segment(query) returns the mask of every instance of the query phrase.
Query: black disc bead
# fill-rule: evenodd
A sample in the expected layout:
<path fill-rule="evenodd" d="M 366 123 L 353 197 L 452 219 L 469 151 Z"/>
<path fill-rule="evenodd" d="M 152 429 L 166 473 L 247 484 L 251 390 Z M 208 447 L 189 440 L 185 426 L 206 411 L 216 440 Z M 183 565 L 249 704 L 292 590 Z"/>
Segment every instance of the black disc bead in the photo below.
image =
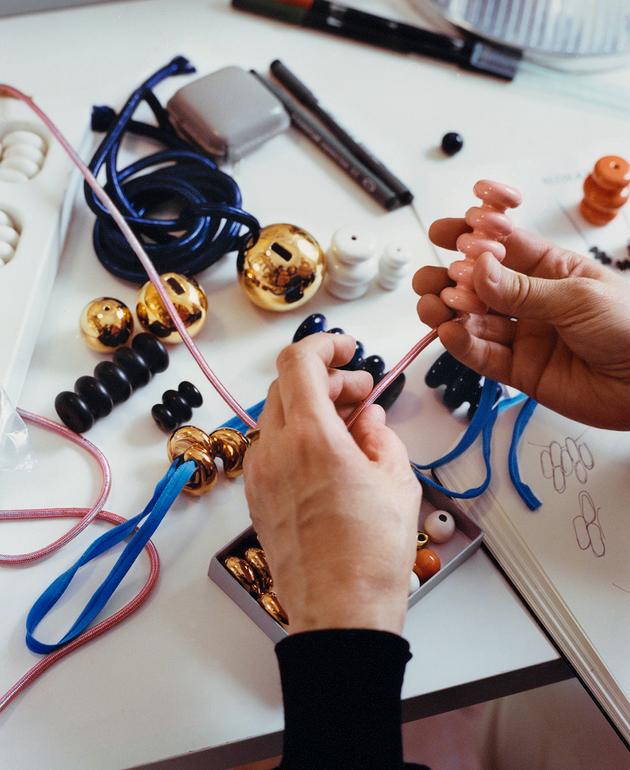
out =
<path fill-rule="evenodd" d="M 113 410 L 113 399 L 103 384 L 99 380 L 94 377 L 86 375 L 78 378 L 75 383 L 74 387 L 75 393 L 82 397 L 85 402 L 96 419 L 106 416 Z"/>
<path fill-rule="evenodd" d="M 133 349 L 138 352 L 148 365 L 153 374 L 161 373 L 167 369 L 169 365 L 169 355 L 165 346 L 158 338 L 148 333 L 142 333 L 135 336 L 131 344 Z"/>
<path fill-rule="evenodd" d="M 200 407 L 203 403 L 203 398 L 199 390 L 189 381 L 182 381 L 178 387 L 178 392 L 191 407 L 196 408 Z"/>
<path fill-rule="evenodd" d="M 150 380 L 152 376 L 152 372 L 144 358 L 135 349 L 128 347 L 124 347 L 117 350 L 113 357 L 113 362 L 121 368 L 127 376 L 134 390 L 147 384 Z"/>
<path fill-rule="evenodd" d="M 322 332 L 325 330 L 326 322 L 326 317 L 320 313 L 315 313 L 305 318 L 296 331 L 292 340 L 293 343 L 297 342 L 306 337 L 316 333 Z"/>
<path fill-rule="evenodd" d="M 447 385 L 464 369 L 463 365 L 447 352 L 445 352 L 436 360 L 430 368 L 425 377 L 425 382 L 428 387 L 432 388 L 436 388 L 442 385 Z"/>
<path fill-rule="evenodd" d="M 94 423 L 95 419 L 87 404 L 80 396 L 73 392 L 65 391 L 58 394 L 55 400 L 55 409 L 59 417 L 66 426 L 77 433 L 82 433 L 88 430 Z"/>
<path fill-rule="evenodd" d="M 363 368 L 363 363 L 364 347 L 362 343 L 357 340 L 355 346 L 355 351 L 351 360 L 346 364 L 337 368 L 344 370 L 352 371 Z"/>
<path fill-rule="evenodd" d="M 379 355 L 372 355 L 365 358 L 361 368 L 370 373 L 373 379 L 375 386 L 381 380 L 385 373 L 386 366 L 384 361 Z"/>
<path fill-rule="evenodd" d="M 406 378 L 404 373 L 401 373 L 385 390 L 376 400 L 375 402 L 382 407 L 386 411 L 390 409 L 402 393 L 406 382 Z"/>
<path fill-rule="evenodd" d="M 447 132 L 442 138 L 441 143 L 441 147 L 444 153 L 449 156 L 452 156 L 456 154 L 463 148 L 464 142 L 463 138 L 458 132 Z"/>
<path fill-rule="evenodd" d="M 160 429 L 166 432 L 170 433 L 178 427 L 179 423 L 175 417 L 164 404 L 155 404 L 151 410 L 151 414 L 155 422 Z"/>
<path fill-rule="evenodd" d="M 114 405 L 126 401 L 130 396 L 133 390 L 130 380 L 122 369 L 111 361 L 102 361 L 94 368 L 94 375 L 103 385 L 112 399 Z"/>
<path fill-rule="evenodd" d="M 162 396 L 162 400 L 163 404 L 174 416 L 178 420 L 180 424 L 189 421 L 192 416 L 192 408 L 180 394 L 180 392 L 171 389 L 164 392 Z"/>

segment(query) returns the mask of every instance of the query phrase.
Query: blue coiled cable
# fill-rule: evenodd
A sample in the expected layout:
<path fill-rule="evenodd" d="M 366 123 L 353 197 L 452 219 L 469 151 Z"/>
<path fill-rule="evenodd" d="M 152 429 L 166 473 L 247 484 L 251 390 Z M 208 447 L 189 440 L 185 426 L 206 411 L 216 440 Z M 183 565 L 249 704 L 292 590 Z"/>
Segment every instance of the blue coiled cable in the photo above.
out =
<path fill-rule="evenodd" d="M 106 190 L 141 241 L 148 255 L 159 273 L 174 272 L 193 275 L 207 268 L 227 253 L 239 250 L 251 238 L 257 238 L 260 227 L 256 218 L 243 209 L 240 189 L 234 179 L 220 170 L 212 159 L 180 138 L 173 129 L 168 114 L 151 90 L 167 77 L 194 73 L 195 69 L 186 58 L 179 56 L 156 72 L 132 93 L 119 114 L 109 107 L 94 107 L 92 115 L 92 130 L 108 131 L 88 166 L 96 177 L 104 166 L 106 173 Z M 106 269 L 117 277 L 137 283 L 147 281 L 146 272 L 102 204 L 86 184 L 84 190 L 87 203 L 97 218 L 94 228 L 93 241 L 97 257 Z M 126 133 L 142 136 L 158 142 L 168 148 L 149 155 L 123 168 L 118 169 L 118 155 Z M 142 102 L 147 103 L 157 122 L 156 127 L 133 119 L 133 115 Z M 157 213 L 165 210 L 170 218 L 160 218 Z"/>

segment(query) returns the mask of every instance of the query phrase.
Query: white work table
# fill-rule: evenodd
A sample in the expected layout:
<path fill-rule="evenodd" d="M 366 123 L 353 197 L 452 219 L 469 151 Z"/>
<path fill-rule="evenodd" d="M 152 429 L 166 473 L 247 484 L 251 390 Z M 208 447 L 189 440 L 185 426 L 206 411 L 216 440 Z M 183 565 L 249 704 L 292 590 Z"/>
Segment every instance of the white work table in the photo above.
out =
<path fill-rule="evenodd" d="M 536 93 L 429 61 L 401 56 L 232 11 L 224 0 L 147 0 L 0 20 L 0 77 L 32 94 L 53 116 L 73 114 L 87 125 L 91 103 L 119 105 L 144 78 L 177 54 L 187 55 L 202 75 L 229 63 L 265 70 L 272 59 L 283 58 L 344 121 L 411 186 L 428 185 L 443 165 L 462 161 L 440 157 L 435 148 L 445 130 L 459 130 L 483 177 L 485 158 L 544 151 L 621 131 L 621 124 L 602 113 L 583 113 Z M 221 482 L 209 496 L 193 500 L 182 495 L 154 537 L 163 566 L 158 586 L 146 605 L 122 625 L 55 665 L 0 716 L 0 770 L 118 770 L 131 767 L 220 768 L 279 752 L 283 724 L 279 682 L 272 643 L 206 575 L 210 557 L 249 524 L 242 482 Z M 479 551 L 409 612 L 405 633 L 415 654 L 407 668 L 403 694 L 405 719 L 412 719 L 564 678 L 570 671 L 486 553 Z M 364 300 L 341 304 L 322 291 L 310 305 L 283 316 L 266 314 L 249 304 L 237 285 L 232 255 L 199 277 L 211 303 L 208 322 L 198 339 L 212 366 L 245 406 L 259 401 L 274 375 L 274 357 L 306 315 L 320 310 L 392 365 L 423 331 L 415 316 L 415 298 L 408 286 L 390 294 L 374 287 Z M 284 220 L 304 226 L 326 246 L 334 229 L 354 221 L 372 228 L 383 242 L 396 235 L 414 243 L 418 264 L 434 259 L 412 209 L 385 214 L 300 136 L 292 133 L 274 139 L 232 169 L 243 191 L 244 205 L 265 224 Z M 53 399 L 101 359 L 80 341 L 77 321 L 82 306 L 93 297 L 109 294 L 134 305 L 135 288 L 108 275 L 96 260 L 91 243 L 93 216 L 81 198 L 77 203 L 45 321 L 19 406 L 54 418 Z M 208 430 L 228 417 L 227 408 L 213 395 L 184 349 L 175 348 L 169 369 L 95 425 L 86 436 L 107 454 L 113 470 L 113 490 L 106 508 L 128 517 L 140 510 L 166 467 L 165 440 L 148 415 L 152 404 L 184 378 L 200 386 L 206 399 L 192 420 Z M 97 473 L 93 463 L 68 442 L 32 429 L 36 468 L 1 476 L 0 507 L 86 506 L 96 495 Z M 97 524 L 51 558 L 26 568 L 0 568 L 0 691 L 4 691 L 38 659 L 24 647 L 24 617 L 33 600 L 104 528 Z M 452 442 L 463 427 L 423 385 L 423 372 L 440 352 L 436 346 L 408 372 L 408 387 L 390 415 L 417 460 L 432 459 Z M 67 522 L 2 524 L 1 551 L 31 550 L 67 528 Z M 39 632 L 46 641 L 57 637 L 111 562 L 110 557 L 87 574 Z M 138 589 L 148 567 L 143 556 L 111 604 L 116 608 Z M 382 1 L 361 6 L 413 18 L 408 6 Z M 187 80 L 173 77 L 157 90 L 163 101 Z M 461 215 L 444 201 L 444 214 Z"/>

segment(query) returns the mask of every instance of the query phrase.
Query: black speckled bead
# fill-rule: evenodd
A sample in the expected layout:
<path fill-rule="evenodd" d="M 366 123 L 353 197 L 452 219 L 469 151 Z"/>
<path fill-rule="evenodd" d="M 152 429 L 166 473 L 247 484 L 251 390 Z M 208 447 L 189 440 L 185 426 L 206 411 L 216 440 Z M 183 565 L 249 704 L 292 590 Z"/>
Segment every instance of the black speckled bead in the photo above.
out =
<path fill-rule="evenodd" d="M 113 362 L 123 370 L 129 379 L 134 390 L 147 384 L 150 380 L 152 376 L 152 372 L 144 358 L 137 351 L 132 348 L 127 347 L 118 349 L 114 354 L 113 358 Z"/>
<path fill-rule="evenodd" d="M 148 333 L 142 333 L 135 336 L 131 344 L 134 350 L 139 353 L 146 362 L 153 374 L 164 372 L 169 367 L 169 355 L 165 346 L 158 338 Z"/>
<path fill-rule="evenodd" d="M 74 386 L 74 391 L 84 400 L 96 420 L 107 415 L 113 410 L 113 399 L 105 387 L 99 380 L 94 377 L 85 375 L 77 379 Z"/>
<path fill-rule="evenodd" d="M 442 138 L 441 143 L 441 147 L 444 153 L 449 156 L 452 156 L 456 154 L 463 148 L 464 142 L 463 138 L 458 132 L 447 132 Z"/>
<path fill-rule="evenodd" d="M 306 337 L 316 333 L 322 332 L 325 330 L 326 322 L 326 317 L 320 313 L 316 313 L 305 318 L 296 331 L 291 342 L 295 343 Z"/>
<path fill-rule="evenodd" d="M 82 433 L 91 428 L 95 420 L 93 415 L 85 401 L 80 396 L 73 392 L 65 391 L 58 394 L 55 400 L 55 409 L 62 422 L 69 428 L 77 433 Z"/>
<path fill-rule="evenodd" d="M 168 408 L 162 404 L 156 404 L 152 407 L 151 414 L 158 427 L 165 432 L 169 433 L 176 429 L 179 425 L 178 421 Z"/>
<path fill-rule="evenodd" d="M 370 373 L 373 378 L 375 386 L 385 374 L 386 366 L 384 360 L 379 356 L 373 355 L 365 358 L 361 368 Z"/>
<path fill-rule="evenodd" d="M 128 377 L 123 370 L 111 361 L 102 361 L 94 368 L 94 375 L 104 386 L 112 399 L 114 405 L 126 401 L 130 396 L 133 389 Z"/>
<path fill-rule="evenodd" d="M 193 384 L 188 381 L 183 381 L 178 385 L 178 390 L 180 394 L 191 407 L 196 408 L 200 407 L 203 403 L 203 398 L 199 390 Z"/>

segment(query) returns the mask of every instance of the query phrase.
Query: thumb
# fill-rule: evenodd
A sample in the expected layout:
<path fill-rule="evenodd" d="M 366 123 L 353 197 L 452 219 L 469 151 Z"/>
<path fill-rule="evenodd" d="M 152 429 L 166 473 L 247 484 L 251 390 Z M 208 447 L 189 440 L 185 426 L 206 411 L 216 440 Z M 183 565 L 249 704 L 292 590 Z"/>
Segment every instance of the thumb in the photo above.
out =
<path fill-rule="evenodd" d="M 490 252 L 484 252 L 478 259 L 473 270 L 473 279 L 475 292 L 480 299 L 492 309 L 507 316 L 549 322 L 557 319 L 575 308 L 575 300 L 570 289 L 572 283 L 571 279 L 545 279 L 531 276 L 511 270 L 502 265 Z"/>
<path fill-rule="evenodd" d="M 385 423 L 385 413 L 381 406 L 374 404 L 363 411 L 352 427 L 351 434 L 358 446 L 368 459 L 373 461 L 400 464 L 401 459 L 408 463 L 408 457 L 405 447 L 397 436 Z"/>

